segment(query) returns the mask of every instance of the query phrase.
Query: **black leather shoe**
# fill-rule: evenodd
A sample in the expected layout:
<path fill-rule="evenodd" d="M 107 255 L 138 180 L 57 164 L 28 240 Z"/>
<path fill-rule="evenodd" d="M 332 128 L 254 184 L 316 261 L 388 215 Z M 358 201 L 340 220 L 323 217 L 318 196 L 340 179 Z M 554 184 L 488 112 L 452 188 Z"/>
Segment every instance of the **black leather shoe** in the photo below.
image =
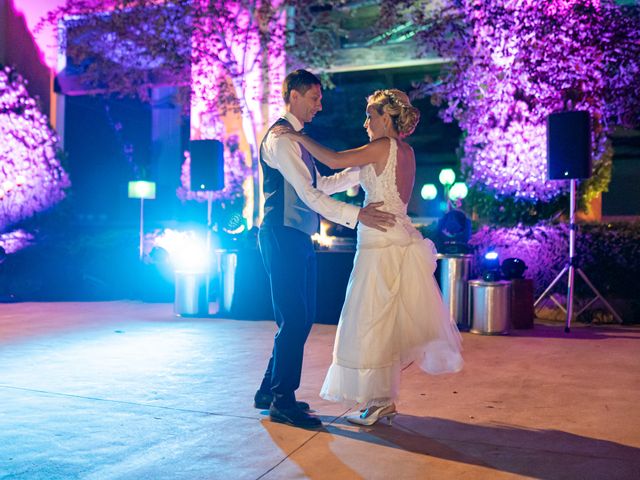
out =
<path fill-rule="evenodd" d="M 279 408 L 272 404 L 269 410 L 269 413 L 271 421 L 280 423 L 289 424 L 297 427 L 306 428 L 318 428 L 322 427 L 322 423 L 320 419 L 305 412 L 296 407 L 288 408 Z"/>
<path fill-rule="evenodd" d="M 273 397 L 271 393 L 264 393 L 259 391 L 255 393 L 254 402 L 254 407 L 258 409 L 265 410 L 269 409 L 271 405 Z M 310 411 L 310 405 L 306 402 L 300 401 L 296 401 L 296 405 L 300 410 L 305 411 Z"/>

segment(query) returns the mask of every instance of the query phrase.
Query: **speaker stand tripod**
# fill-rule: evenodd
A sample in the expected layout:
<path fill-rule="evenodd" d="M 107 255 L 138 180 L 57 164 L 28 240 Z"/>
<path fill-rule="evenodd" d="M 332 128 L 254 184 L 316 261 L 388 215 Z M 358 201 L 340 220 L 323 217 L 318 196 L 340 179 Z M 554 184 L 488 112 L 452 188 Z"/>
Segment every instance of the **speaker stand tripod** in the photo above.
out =
<path fill-rule="evenodd" d="M 560 280 L 568 272 L 568 285 L 567 304 L 566 309 L 551 294 L 549 298 L 566 314 L 565 333 L 569 333 L 571 320 L 573 316 L 574 284 L 575 274 L 576 271 L 595 295 L 589 302 L 576 313 L 576 318 L 598 299 L 602 302 L 619 323 L 622 323 L 622 319 L 609 303 L 605 299 L 600 293 L 582 270 L 576 266 L 575 245 L 575 236 L 576 230 L 575 217 L 576 195 L 576 189 L 577 179 L 570 179 L 570 205 L 569 228 L 569 262 L 562 270 L 534 303 L 534 310 Z"/>

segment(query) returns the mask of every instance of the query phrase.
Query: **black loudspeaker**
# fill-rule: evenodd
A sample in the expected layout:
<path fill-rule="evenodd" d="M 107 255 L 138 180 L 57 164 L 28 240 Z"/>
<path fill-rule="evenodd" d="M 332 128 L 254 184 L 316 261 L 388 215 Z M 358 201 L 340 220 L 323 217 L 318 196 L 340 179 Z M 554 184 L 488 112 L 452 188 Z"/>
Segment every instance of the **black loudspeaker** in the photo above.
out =
<path fill-rule="evenodd" d="M 190 145 L 191 169 L 191 177 L 190 188 L 194 191 L 209 190 L 213 191 L 222 190 L 224 187 L 224 148 L 222 142 L 215 140 L 191 140 Z"/>
<path fill-rule="evenodd" d="M 591 153 L 590 130 L 590 120 L 589 113 L 585 111 L 573 111 L 549 114 L 547 121 L 547 156 L 548 178 L 552 180 L 558 180 L 588 178 L 591 174 Z"/>

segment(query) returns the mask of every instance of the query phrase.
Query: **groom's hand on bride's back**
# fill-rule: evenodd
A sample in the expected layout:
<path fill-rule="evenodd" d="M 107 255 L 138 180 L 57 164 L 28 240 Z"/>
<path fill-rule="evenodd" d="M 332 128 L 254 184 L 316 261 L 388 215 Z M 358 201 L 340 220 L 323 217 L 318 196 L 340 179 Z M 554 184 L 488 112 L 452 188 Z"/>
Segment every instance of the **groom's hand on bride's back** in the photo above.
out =
<path fill-rule="evenodd" d="M 384 232 L 395 224 L 395 216 L 388 212 L 383 211 L 379 209 L 383 204 L 385 202 L 373 202 L 360 209 L 358 217 L 358 221 L 362 223 L 368 227 L 376 229 Z"/>

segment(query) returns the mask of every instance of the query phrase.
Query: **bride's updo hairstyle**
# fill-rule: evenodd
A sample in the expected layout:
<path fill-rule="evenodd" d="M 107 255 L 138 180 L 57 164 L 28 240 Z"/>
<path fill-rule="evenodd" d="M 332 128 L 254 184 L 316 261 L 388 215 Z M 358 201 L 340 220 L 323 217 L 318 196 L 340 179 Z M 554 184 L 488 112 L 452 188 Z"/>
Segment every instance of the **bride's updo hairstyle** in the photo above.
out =
<path fill-rule="evenodd" d="M 393 125 L 395 129 L 401 137 L 407 137 L 415 130 L 420 118 L 420 113 L 418 109 L 412 106 L 408 96 L 402 91 L 395 89 L 386 89 L 376 91 L 367 98 L 367 105 L 374 107 L 379 114 L 388 113 L 392 120 Z"/>

